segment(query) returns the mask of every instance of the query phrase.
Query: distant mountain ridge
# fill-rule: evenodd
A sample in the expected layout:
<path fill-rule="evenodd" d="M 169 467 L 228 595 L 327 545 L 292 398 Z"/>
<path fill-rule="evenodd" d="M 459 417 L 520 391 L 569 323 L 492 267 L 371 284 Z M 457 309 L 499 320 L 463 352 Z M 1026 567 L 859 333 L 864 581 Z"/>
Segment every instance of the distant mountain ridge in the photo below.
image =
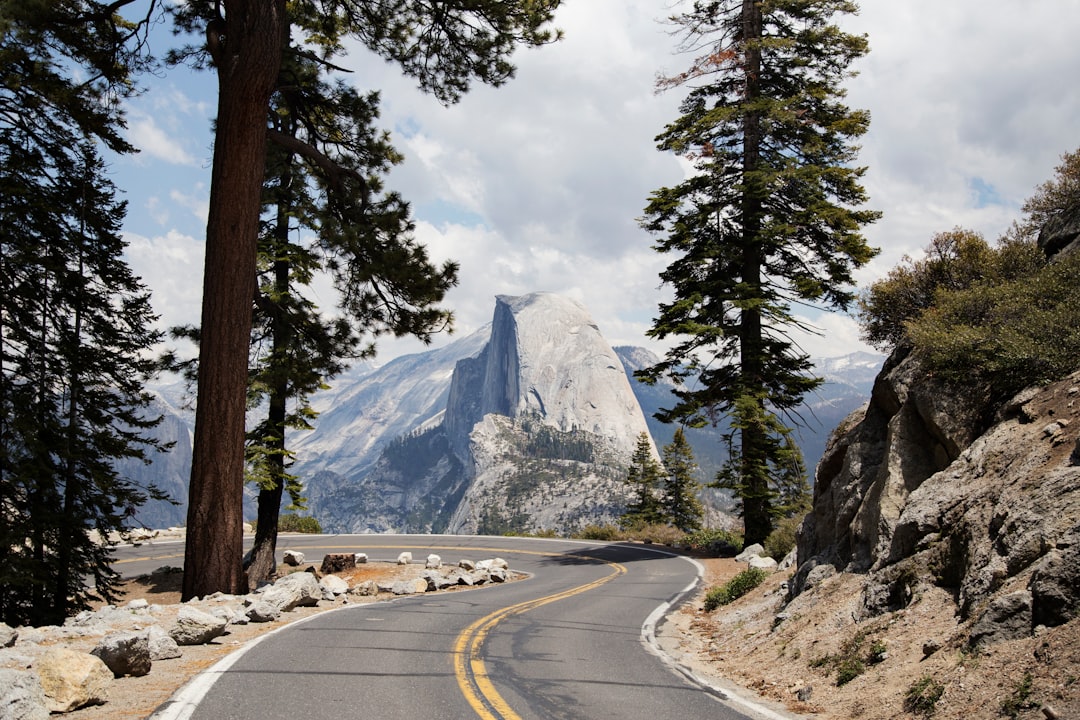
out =
<path fill-rule="evenodd" d="M 291 438 L 298 459 L 291 471 L 305 479 L 309 510 L 329 532 L 494 532 L 558 529 L 615 519 L 626 501 L 625 468 L 639 432 L 648 432 L 658 448 L 670 441 L 674 428 L 660 423 L 651 415 L 672 402 L 669 385 L 644 386 L 632 373 L 659 360 L 650 350 L 636 347 L 610 348 L 584 307 L 570 299 L 546 292 L 496 299 L 492 323 L 444 347 L 395 359 L 380 367 L 361 365 L 336 378 L 332 389 L 317 396 L 313 404 L 320 413 L 315 430 Z M 829 432 L 852 409 L 866 401 L 882 357 L 859 353 L 818 363 L 827 383 L 807 405 L 807 419 L 820 427 L 800 437 L 811 473 Z M 719 428 L 704 428 L 687 432 L 706 482 L 724 460 Z M 185 502 L 173 508 L 156 504 L 143 512 L 156 525 L 184 523 Z M 180 456 L 168 460 L 172 479 L 185 459 Z M 165 458 L 158 458 L 140 477 L 152 477 Z M 177 405 L 176 387 L 161 392 Z M 250 498 L 244 515 L 254 515 Z M 183 491 L 171 481 L 169 491 Z"/>

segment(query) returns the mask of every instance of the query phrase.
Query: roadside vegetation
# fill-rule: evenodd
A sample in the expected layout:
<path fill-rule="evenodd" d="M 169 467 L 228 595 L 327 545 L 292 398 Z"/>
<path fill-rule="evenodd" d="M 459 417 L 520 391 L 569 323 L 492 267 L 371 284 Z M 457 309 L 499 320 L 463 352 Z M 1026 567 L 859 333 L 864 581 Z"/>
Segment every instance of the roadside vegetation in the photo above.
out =
<path fill-rule="evenodd" d="M 1025 218 L 1017 222 L 993 246 L 975 231 L 958 228 L 935 235 L 920 258 L 907 257 L 883 279 L 873 284 L 860 300 L 859 311 L 864 340 L 884 351 L 907 345 L 925 362 L 928 370 L 949 385 L 982 390 L 990 405 L 1003 401 L 1031 384 L 1045 384 L 1061 379 L 1078 368 L 1080 355 L 1080 254 L 1074 253 L 1048 260 L 1037 240 L 1045 224 L 1080 206 L 1080 150 L 1064 155 L 1054 177 L 1040 186 L 1024 206 Z"/>

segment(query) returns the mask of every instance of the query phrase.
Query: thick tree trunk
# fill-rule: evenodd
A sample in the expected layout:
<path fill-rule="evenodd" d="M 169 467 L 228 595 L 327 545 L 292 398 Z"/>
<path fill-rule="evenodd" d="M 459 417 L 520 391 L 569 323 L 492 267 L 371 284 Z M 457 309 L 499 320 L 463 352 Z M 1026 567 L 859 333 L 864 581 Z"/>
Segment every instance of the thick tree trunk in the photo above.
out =
<path fill-rule="evenodd" d="M 266 151 L 268 102 L 277 77 L 288 30 L 285 0 L 225 0 L 225 33 L 207 33 L 218 71 L 219 97 L 207 234 L 195 435 L 188 513 L 183 600 L 216 592 L 241 593 L 247 590 L 242 564 L 242 494 L 244 478 L 245 412 L 252 306 L 255 290 L 257 238 Z"/>

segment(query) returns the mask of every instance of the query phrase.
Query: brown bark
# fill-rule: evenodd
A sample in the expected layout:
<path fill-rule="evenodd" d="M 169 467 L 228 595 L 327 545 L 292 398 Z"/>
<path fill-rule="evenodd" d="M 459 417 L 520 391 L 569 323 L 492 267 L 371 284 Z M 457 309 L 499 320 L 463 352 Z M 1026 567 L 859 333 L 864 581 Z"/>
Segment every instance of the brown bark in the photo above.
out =
<path fill-rule="evenodd" d="M 243 487 L 246 395 L 252 304 L 255 292 L 257 238 L 267 139 L 267 105 L 276 80 L 289 27 L 284 0 L 224 0 L 224 29 L 214 53 L 219 82 L 218 110 L 207 230 L 195 436 L 187 522 L 183 600 L 216 592 L 245 593 L 247 580 L 242 567 L 242 493 Z"/>

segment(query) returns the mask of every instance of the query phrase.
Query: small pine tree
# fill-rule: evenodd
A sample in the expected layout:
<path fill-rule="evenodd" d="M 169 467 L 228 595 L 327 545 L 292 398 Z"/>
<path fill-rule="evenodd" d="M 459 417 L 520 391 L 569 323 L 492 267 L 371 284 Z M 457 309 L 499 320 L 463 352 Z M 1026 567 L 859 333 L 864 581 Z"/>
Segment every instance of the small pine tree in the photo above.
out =
<path fill-rule="evenodd" d="M 662 468 L 655 458 L 649 436 L 643 432 L 639 434 L 626 479 L 633 490 L 634 498 L 620 519 L 620 523 L 624 526 L 659 524 L 665 522 L 665 515 L 659 495 L 662 481 Z"/>
<path fill-rule="evenodd" d="M 702 528 L 703 507 L 697 496 L 700 485 L 694 476 L 698 467 L 694 459 L 692 448 L 687 441 L 682 427 L 677 427 L 672 442 L 663 448 L 663 465 L 667 473 L 664 484 L 663 512 L 669 522 L 683 532 L 692 532 Z"/>

